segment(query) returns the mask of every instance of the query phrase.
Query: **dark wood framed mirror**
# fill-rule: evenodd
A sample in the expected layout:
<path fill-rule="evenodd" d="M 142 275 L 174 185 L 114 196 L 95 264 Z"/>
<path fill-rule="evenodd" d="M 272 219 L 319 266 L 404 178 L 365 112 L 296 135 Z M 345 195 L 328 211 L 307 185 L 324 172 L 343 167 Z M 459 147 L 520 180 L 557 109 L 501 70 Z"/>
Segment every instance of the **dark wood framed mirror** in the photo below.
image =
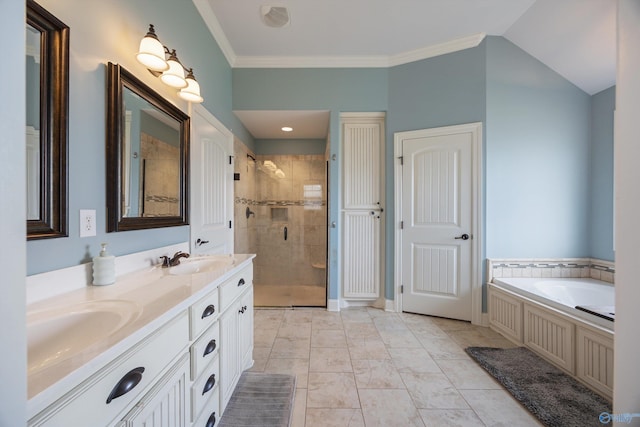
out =
<path fill-rule="evenodd" d="M 69 27 L 32 0 L 26 0 L 26 130 L 27 170 L 27 240 L 62 237 L 68 236 L 68 131 Z"/>
<path fill-rule="evenodd" d="M 188 194 L 190 117 L 119 65 L 108 62 L 107 67 L 107 139 L 106 143 L 107 177 L 107 231 L 111 232 L 188 225 Z"/>

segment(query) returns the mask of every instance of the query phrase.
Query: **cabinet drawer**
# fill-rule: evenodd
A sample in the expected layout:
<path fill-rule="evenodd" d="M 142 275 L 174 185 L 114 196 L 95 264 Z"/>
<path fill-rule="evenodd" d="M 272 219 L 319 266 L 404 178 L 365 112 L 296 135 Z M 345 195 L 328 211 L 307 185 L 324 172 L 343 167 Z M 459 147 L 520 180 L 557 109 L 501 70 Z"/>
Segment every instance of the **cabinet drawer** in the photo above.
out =
<path fill-rule="evenodd" d="M 217 387 L 213 392 L 214 394 L 208 402 L 205 408 L 196 421 L 192 425 L 192 427 L 213 427 L 218 425 L 220 420 L 221 416 L 219 409 L 219 392 Z"/>
<path fill-rule="evenodd" d="M 218 293 L 218 289 L 215 289 L 190 307 L 190 339 L 193 340 L 197 338 L 203 331 L 217 320 L 220 311 Z"/>
<path fill-rule="evenodd" d="M 220 303 L 224 310 L 245 290 L 252 285 L 253 271 L 251 266 L 247 266 L 231 278 L 223 283 L 220 287 Z"/>
<path fill-rule="evenodd" d="M 218 321 L 208 328 L 199 339 L 192 345 L 190 350 L 191 360 L 191 379 L 194 380 L 199 376 L 216 357 L 218 353 L 220 345 L 220 334 Z"/>
<path fill-rule="evenodd" d="M 158 377 L 187 345 L 188 319 L 185 311 L 158 331 L 145 339 L 67 394 L 48 409 L 43 411 L 29 422 L 30 426 L 48 425 L 46 427 L 77 425 L 107 425 L 132 404 L 137 401 L 139 397 Z M 133 388 L 127 387 L 130 391 L 118 397 L 114 397 L 107 403 L 111 394 L 121 381 L 131 383 L 139 381 Z"/>
<path fill-rule="evenodd" d="M 193 384 L 191 388 L 192 415 L 191 420 L 195 420 L 203 409 L 212 399 L 219 400 L 219 381 L 220 377 L 219 372 L 219 360 L 217 355 L 213 362 L 209 365 L 205 371 Z"/>

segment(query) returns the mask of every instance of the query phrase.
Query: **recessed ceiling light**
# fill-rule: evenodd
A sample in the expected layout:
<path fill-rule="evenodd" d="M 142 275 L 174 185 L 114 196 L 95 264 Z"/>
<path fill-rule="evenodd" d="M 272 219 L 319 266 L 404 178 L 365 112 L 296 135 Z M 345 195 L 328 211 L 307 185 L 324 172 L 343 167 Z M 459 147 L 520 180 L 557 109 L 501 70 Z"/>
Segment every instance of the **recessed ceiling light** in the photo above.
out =
<path fill-rule="evenodd" d="M 285 126 L 281 128 L 282 131 L 287 132 L 292 132 L 293 130 L 293 128 L 291 127 Z"/>

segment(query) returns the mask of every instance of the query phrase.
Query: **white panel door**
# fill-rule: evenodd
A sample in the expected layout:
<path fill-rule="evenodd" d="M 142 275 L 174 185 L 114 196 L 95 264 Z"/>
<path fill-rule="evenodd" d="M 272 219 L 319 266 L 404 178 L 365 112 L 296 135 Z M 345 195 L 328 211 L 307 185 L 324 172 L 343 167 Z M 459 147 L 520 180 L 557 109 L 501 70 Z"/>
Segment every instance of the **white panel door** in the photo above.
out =
<path fill-rule="evenodd" d="M 233 152 L 233 135 L 213 116 L 201 106 L 195 106 L 192 120 L 191 147 L 191 190 L 190 194 L 191 206 L 191 253 L 199 254 L 233 253 L 233 230 L 232 226 L 233 212 L 233 165 L 230 159 Z"/>
<path fill-rule="evenodd" d="M 402 204 L 403 219 L 402 242 L 402 282 L 404 286 L 402 309 L 406 311 L 471 321 L 472 288 L 471 283 L 472 251 L 472 198 L 472 161 L 474 134 L 470 132 L 435 133 L 425 130 L 423 134 L 415 133 L 409 138 L 402 141 L 403 170 L 402 175 Z"/>

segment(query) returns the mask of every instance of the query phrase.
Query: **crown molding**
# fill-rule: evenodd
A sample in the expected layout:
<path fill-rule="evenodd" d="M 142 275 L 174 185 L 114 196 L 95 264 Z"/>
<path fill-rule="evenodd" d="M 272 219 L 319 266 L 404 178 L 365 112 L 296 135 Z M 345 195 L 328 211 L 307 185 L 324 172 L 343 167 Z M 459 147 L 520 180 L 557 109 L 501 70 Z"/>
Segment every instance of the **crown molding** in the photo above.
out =
<path fill-rule="evenodd" d="M 485 39 L 487 33 L 478 33 L 473 35 L 456 39 L 430 46 L 394 55 L 389 58 L 389 66 L 391 67 L 442 55 L 476 47 Z"/>
<path fill-rule="evenodd" d="M 273 56 L 236 56 L 233 68 L 388 68 L 475 47 L 479 45 L 486 36 L 485 32 L 473 35 L 391 56 L 301 56 L 295 57 Z"/>
<path fill-rule="evenodd" d="M 192 0 L 197 9 L 232 68 L 387 68 L 446 54 L 478 46 L 486 38 L 486 33 L 481 33 L 390 56 L 381 55 L 365 56 L 240 56 L 236 55 L 212 9 L 208 0 Z"/>
<path fill-rule="evenodd" d="M 192 0 L 202 18 L 221 50 L 230 66 L 233 67 L 236 60 L 236 55 L 212 9 L 208 0 Z"/>

